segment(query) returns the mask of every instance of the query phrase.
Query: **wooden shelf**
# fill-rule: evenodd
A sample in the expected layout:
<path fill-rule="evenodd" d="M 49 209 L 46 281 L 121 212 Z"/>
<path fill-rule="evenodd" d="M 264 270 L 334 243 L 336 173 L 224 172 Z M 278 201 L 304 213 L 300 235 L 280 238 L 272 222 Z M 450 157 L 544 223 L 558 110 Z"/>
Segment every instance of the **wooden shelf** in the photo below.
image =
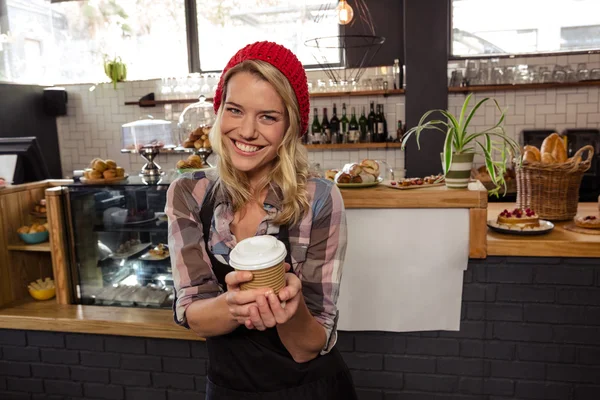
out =
<path fill-rule="evenodd" d="M 388 142 L 383 143 L 357 143 L 335 144 L 309 144 L 304 146 L 309 150 L 340 150 L 363 149 L 378 149 L 397 148 L 401 148 L 402 144 L 400 143 Z"/>
<path fill-rule="evenodd" d="M 44 243 L 34 244 L 24 244 L 8 245 L 7 248 L 8 250 L 19 251 L 46 252 L 51 252 L 50 242 L 42 242 Z"/>
<path fill-rule="evenodd" d="M 362 96 L 382 96 L 384 97 L 401 95 L 405 93 L 405 89 L 398 89 L 396 90 L 384 90 L 362 91 L 333 92 L 315 93 L 310 94 L 310 97 L 315 98 L 338 97 L 349 96 L 353 97 Z M 190 99 L 181 99 L 159 100 L 129 101 L 124 103 L 127 105 L 137 105 L 143 107 L 152 107 L 157 105 L 172 104 L 189 104 L 197 102 L 198 98 L 194 98 Z M 212 102 L 214 98 L 206 98 L 206 101 Z"/>
<path fill-rule="evenodd" d="M 310 97 L 315 98 L 329 97 L 356 96 L 356 97 L 363 96 L 385 96 L 383 97 L 401 95 L 405 93 L 405 89 L 394 89 L 390 90 L 384 90 L 362 91 L 357 91 L 335 92 L 313 93 L 310 94 Z"/>
<path fill-rule="evenodd" d="M 485 85 L 477 86 L 455 87 L 449 87 L 447 92 L 454 93 L 467 93 L 472 92 L 495 91 L 511 91 L 541 89 L 561 88 L 578 87 L 600 86 L 600 80 L 596 80 L 594 81 L 571 82 L 567 83 L 535 83 L 529 84 L 507 85 Z"/>

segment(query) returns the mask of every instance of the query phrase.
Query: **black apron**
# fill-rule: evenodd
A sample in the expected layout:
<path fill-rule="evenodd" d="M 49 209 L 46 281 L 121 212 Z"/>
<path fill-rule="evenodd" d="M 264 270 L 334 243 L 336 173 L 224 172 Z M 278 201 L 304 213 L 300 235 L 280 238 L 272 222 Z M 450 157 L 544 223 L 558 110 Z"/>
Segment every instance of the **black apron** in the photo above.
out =
<path fill-rule="evenodd" d="M 350 373 L 340 354 L 335 347 L 327 355 L 320 355 L 307 363 L 296 363 L 282 343 L 275 327 L 262 331 L 248 329 L 242 325 L 231 333 L 206 339 L 209 359 L 206 400 L 235 400 L 250 399 L 273 400 L 357 400 Z M 226 290 L 225 275 L 234 269 L 228 265 L 220 262 L 214 257 L 208 242 L 214 209 L 214 199 L 209 190 L 201 208 L 200 217 L 202 223 L 206 250 L 212 264 L 213 271 L 220 285 Z M 285 244 L 287 251 L 286 262 L 292 266 L 288 226 L 281 226 L 278 239 Z"/>

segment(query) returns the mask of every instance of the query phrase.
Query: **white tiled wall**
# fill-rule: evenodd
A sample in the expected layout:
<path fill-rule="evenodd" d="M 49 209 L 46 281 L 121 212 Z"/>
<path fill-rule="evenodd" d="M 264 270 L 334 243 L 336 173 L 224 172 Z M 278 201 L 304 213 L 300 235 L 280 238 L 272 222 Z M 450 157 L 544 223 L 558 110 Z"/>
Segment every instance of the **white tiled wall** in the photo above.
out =
<path fill-rule="evenodd" d="M 173 105 L 172 112 L 166 112 L 164 107 L 143 108 L 123 105 L 125 101 L 136 101 L 142 96 L 150 92 L 159 93 L 159 81 L 120 82 L 116 91 L 108 84 L 102 84 L 90 92 L 91 85 L 67 85 L 69 97 L 68 116 L 57 118 L 62 166 L 65 176 L 70 176 L 73 170 L 84 168 L 94 157 L 113 158 L 128 171 L 137 171 L 145 162 L 137 155 L 121 154 L 121 125 L 138 119 L 145 114 L 176 121 L 184 105 Z M 560 131 L 566 128 L 600 128 L 600 87 L 574 88 L 516 91 L 479 92 L 473 97 L 473 101 L 492 96 L 507 110 L 505 129 L 516 140 L 522 129 L 552 128 Z M 349 162 L 359 161 L 364 158 L 384 159 L 391 169 L 400 169 L 404 168 L 404 151 L 397 149 L 388 150 L 314 151 L 309 152 L 312 163 L 319 163 L 322 169 L 338 168 Z M 384 104 L 389 133 L 394 135 L 397 119 L 404 120 L 405 96 L 369 97 L 314 98 L 310 108 L 317 107 L 321 114 L 323 106 L 331 110 L 334 100 L 341 116 L 341 103 L 346 103 L 349 114 L 354 105 L 358 114 L 364 105 L 368 108 L 370 101 Z M 528 63 L 538 65 L 544 64 L 548 65 L 587 62 L 589 68 L 600 67 L 600 55 L 578 55 L 574 56 L 542 57 L 531 59 L 505 59 L 505 63 Z M 472 123 L 473 129 L 483 129 L 493 123 L 499 114 L 490 101 L 478 114 Z M 165 169 L 172 169 L 181 155 L 160 155 L 156 161 Z M 459 113 L 465 94 L 449 94 L 449 111 Z M 311 71 L 307 74 L 310 80 L 316 80 L 324 74 Z M 369 69 L 365 76 L 375 74 L 375 69 Z"/>
<path fill-rule="evenodd" d="M 506 110 L 505 131 L 518 142 L 522 144 L 521 131 L 525 129 L 553 129 L 560 132 L 567 128 L 600 128 L 600 103 L 599 99 L 600 87 L 592 86 L 554 89 L 483 92 L 476 92 L 472 98 L 471 106 L 487 96 L 496 99 L 501 107 Z M 517 65 L 521 64 L 536 65 L 548 65 L 551 70 L 554 65 L 570 65 L 575 69 L 578 63 L 586 63 L 589 70 L 600 67 L 600 53 L 591 55 L 580 55 L 503 59 L 499 61 L 505 65 Z M 486 104 L 485 109 L 477 112 L 477 116 L 473 118 L 471 132 L 482 131 L 498 120 L 500 113 L 491 101 Z M 449 94 L 449 112 L 459 113 L 465 98 L 465 94 Z M 475 163 L 481 163 L 481 158 L 477 156 Z M 450 62 L 448 67 L 452 70 L 454 62 Z"/>
<path fill-rule="evenodd" d="M 145 108 L 123 105 L 127 101 L 136 101 L 141 97 L 151 92 L 160 93 L 158 80 L 119 83 L 116 91 L 109 83 L 101 84 L 90 92 L 91 85 L 66 85 L 69 97 L 68 108 L 68 115 L 57 119 L 62 168 L 65 176 L 71 176 L 73 170 L 85 168 L 94 157 L 111 158 L 131 173 L 138 171 L 145 162 L 139 155 L 121 154 L 121 125 L 138 119 L 145 115 L 149 114 L 156 118 L 167 119 L 176 122 L 185 105 L 171 105 L 171 112 L 164 106 Z M 313 107 L 318 107 L 321 113 L 323 107 L 328 107 L 330 114 L 334 100 L 338 106 L 338 116 L 341 116 L 341 103 L 346 102 L 349 116 L 352 106 L 356 107 L 358 114 L 364 104 L 368 110 L 370 100 L 384 105 L 390 133 L 395 133 L 396 119 L 404 119 L 404 96 L 377 97 L 317 98 L 311 105 L 311 121 Z M 385 160 L 391 168 L 404 165 L 402 150 L 336 151 L 310 151 L 310 160 L 326 169 L 343 166 L 344 163 L 369 158 Z M 186 156 L 160 154 L 156 161 L 165 171 L 174 168 L 177 161 Z M 308 75 L 311 81 L 325 76 L 322 73 L 310 71 Z M 366 72 L 366 76 L 375 74 L 374 69 Z"/>

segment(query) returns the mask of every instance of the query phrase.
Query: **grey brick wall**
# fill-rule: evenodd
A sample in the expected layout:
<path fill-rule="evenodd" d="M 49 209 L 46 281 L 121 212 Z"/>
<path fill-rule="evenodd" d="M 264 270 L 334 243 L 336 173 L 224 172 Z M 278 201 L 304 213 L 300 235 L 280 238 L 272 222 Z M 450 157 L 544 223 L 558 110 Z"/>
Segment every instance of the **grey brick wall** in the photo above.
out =
<path fill-rule="evenodd" d="M 523 399 L 600 400 L 600 259 L 510 258 L 493 257 L 480 261 L 471 261 L 465 275 L 461 328 L 460 332 L 414 332 L 401 334 L 377 332 L 341 332 L 337 345 L 351 369 L 361 400 L 498 400 Z M 63 399 L 166 400 L 203 399 L 208 354 L 204 342 L 198 342 L 0 329 L 0 399 Z"/>

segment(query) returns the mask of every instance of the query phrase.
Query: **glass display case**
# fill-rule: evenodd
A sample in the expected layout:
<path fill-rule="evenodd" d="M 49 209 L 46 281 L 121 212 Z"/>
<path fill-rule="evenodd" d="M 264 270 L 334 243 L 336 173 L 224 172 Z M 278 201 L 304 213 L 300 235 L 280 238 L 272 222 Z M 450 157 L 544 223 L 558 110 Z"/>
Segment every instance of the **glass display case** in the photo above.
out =
<path fill-rule="evenodd" d="M 130 176 L 127 181 L 121 183 L 95 185 L 76 183 L 67 186 L 66 195 L 72 247 L 72 280 L 76 300 L 79 304 L 166 308 L 171 307 L 173 299 L 173 284 L 167 240 L 167 220 L 164 213 L 167 189 L 173 178 L 165 175 L 157 182 L 150 182 L 141 176 Z"/>

